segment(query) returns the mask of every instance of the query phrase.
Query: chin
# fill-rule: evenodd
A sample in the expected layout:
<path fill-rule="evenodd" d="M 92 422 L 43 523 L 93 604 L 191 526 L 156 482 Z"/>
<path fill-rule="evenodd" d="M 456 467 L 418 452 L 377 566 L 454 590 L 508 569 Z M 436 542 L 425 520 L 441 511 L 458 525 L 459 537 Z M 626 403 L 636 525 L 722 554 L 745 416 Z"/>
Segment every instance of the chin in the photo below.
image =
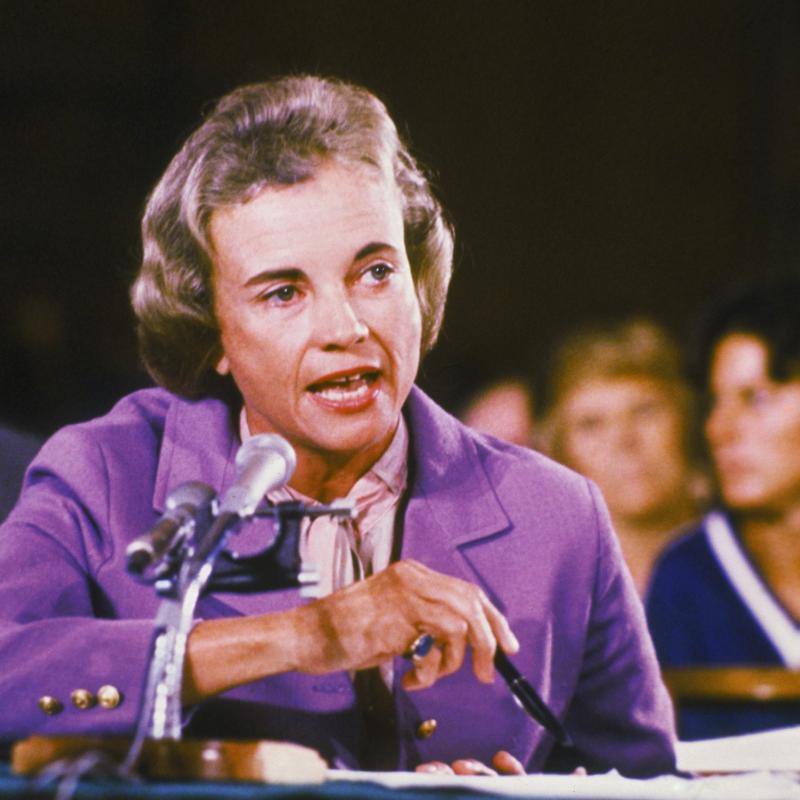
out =
<path fill-rule="evenodd" d="M 386 441 L 393 430 L 393 426 L 370 426 L 366 428 L 354 429 L 350 426 L 338 424 L 334 424 L 325 431 L 320 433 L 315 442 L 317 449 L 323 452 L 342 454 L 350 454 L 368 450 Z"/>
<path fill-rule="evenodd" d="M 761 493 L 742 491 L 736 492 L 723 492 L 722 496 L 725 503 L 728 507 L 736 511 L 748 512 L 769 511 L 769 502 Z"/>

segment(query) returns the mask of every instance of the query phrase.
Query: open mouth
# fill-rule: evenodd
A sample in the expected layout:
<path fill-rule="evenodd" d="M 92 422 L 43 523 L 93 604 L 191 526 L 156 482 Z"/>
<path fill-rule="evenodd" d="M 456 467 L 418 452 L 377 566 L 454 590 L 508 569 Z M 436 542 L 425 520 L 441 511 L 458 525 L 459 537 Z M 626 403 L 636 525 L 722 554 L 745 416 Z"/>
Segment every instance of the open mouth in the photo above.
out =
<path fill-rule="evenodd" d="M 379 371 L 368 371 L 327 379 L 309 386 L 309 391 L 321 399 L 334 403 L 347 403 L 358 402 L 361 398 L 365 399 L 370 393 L 371 388 L 379 378 Z"/>

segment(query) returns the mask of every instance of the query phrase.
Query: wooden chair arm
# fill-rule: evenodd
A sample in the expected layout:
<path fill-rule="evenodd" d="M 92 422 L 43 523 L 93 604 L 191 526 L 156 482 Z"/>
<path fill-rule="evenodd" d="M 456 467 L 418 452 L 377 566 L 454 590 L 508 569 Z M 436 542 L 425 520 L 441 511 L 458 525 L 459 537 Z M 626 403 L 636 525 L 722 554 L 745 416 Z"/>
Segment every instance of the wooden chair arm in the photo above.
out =
<path fill-rule="evenodd" d="M 800 670 L 793 670 L 781 667 L 747 666 L 710 666 L 706 667 L 682 667 L 664 668 L 662 672 L 664 681 L 675 703 L 687 701 L 741 702 L 750 701 L 777 701 L 800 700 Z"/>

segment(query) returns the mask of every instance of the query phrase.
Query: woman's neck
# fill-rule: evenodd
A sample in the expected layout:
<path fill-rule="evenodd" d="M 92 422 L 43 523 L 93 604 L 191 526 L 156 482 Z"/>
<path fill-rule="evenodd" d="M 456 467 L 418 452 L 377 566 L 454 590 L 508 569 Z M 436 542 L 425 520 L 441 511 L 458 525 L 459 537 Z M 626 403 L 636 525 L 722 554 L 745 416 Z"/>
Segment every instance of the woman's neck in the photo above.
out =
<path fill-rule="evenodd" d="M 621 545 L 622 552 L 640 596 L 644 596 L 657 558 L 669 542 L 681 535 L 698 514 L 694 502 L 688 502 L 671 505 L 666 512 L 644 518 L 613 517 L 614 526 Z"/>
<path fill-rule="evenodd" d="M 346 497 L 357 481 L 373 467 L 391 445 L 395 431 L 386 440 L 363 450 L 352 453 L 335 453 L 314 451 L 296 447 L 297 463 L 296 470 L 289 484 L 292 488 L 306 496 L 327 504 L 335 499 Z"/>
<path fill-rule="evenodd" d="M 779 512 L 741 513 L 733 516 L 746 549 L 761 574 L 777 597 L 796 619 L 800 619 L 800 506 Z"/>

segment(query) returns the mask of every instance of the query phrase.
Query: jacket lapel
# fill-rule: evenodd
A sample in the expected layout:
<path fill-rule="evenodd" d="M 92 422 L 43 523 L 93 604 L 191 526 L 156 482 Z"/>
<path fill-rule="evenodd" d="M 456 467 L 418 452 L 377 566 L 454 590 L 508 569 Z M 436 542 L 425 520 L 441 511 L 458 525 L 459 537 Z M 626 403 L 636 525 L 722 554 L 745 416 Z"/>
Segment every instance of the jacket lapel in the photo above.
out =
<path fill-rule="evenodd" d="M 482 558 L 476 558 L 478 550 L 501 551 L 503 534 L 511 529 L 509 517 L 500 503 L 486 474 L 474 441 L 459 422 L 438 407 L 416 387 L 410 398 L 408 409 L 412 442 L 413 484 L 405 516 L 401 557 L 418 558 L 432 568 L 473 582 L 477 579 L 488 591 L 490 574 L 498 575 L 496 570 L 489 570 L 489 574 L 481 574 L 478 565 Z"/>
<path fill-rule="evenodd" d="M 218 492 L 222 492 L 235 478 L 235 455 L 239 445 L 238 436 L 234 430 L 230 412 L 226 404 L 219 400 L 209 399 L 194 402 L 175 397 L 167 412 L 154 489 L 153 506 L 157 512 L 163 513 L 167 497 L 171 491 L 184 482 L 194 480 L 206 483 Z"/>

